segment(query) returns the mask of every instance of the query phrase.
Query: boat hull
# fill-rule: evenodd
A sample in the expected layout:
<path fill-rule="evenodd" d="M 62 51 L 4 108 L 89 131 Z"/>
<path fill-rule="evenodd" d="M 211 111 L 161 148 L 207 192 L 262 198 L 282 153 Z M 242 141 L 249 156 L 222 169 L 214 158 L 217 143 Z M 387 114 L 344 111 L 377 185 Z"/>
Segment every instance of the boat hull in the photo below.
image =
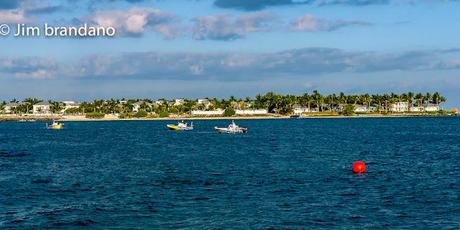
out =
<path fill-rule="evenodd" d="M 217 131 L 219 133 L 221 133 L 236 134 L 241 133 L 247 133 L 247 128 L 232 129 L 224 128 L 215 127 L 215 131 Z"/>
<path fill-rule="evenodd" d="M 60 125 L 52 125 L 48 126 L 48 129 L 59 130 L 59 129 L 63 129 L 64 128 L 63 124 L 58 124 Z"/>
<path fill-rule="evenodd" d="M 167 128 L 170 130 L 176 131 L 180 131 L 193 130 L 193 127 L 182 127 L 175 125 L 167 125 Z"/>

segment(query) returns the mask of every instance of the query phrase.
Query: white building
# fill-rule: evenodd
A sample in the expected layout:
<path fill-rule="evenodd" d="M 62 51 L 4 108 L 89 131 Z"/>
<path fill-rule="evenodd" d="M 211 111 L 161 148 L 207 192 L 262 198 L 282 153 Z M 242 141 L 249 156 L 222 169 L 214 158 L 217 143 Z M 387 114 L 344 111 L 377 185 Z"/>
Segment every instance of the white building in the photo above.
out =
<path fill-rule="evenodd" d="M 293 109 L 293 113 L 298 115 L 304 113 L 317 112 L 317 111 L 310 109 L 307 107 L 296 107 Z"/>
<path fill-rule="evenodd" d="M 185 100 L 183 99 L 175 99 L 174 102 L 174 106 L 176 106 L 181 105 L 185 103 Z"/>
<path fill-rule="evenodd" d="M 197 100 L 197 104 L 204 104 L 205 105 L 210 103 L 210 101 L 209 100 L 204 98 L 205 99 L 199 99 Z"/>
<path fill-rule="evenodd" d="M 236 115 L 264 115 L 268 114 L 268 110 L 263 109 L 259 109 L 257 110 L 235 110 Z"/>
<path fill-rule="evenodd" d="M 355 106 L 354 111 L 356 113 L 366 113 L 370 112 L 370 111 L 367 106 L 361 105 L 355 105 L 354 108 Z"/>
<path fill-rule="evenodd" d="M 138 112 L 140 110 L 141 106 L 144 102 L 137 102 L 133 104 L 132 112 L 133 111 L 134 112 Z"/>
<path fill-rule="evenodd" d="M 15 108 L 20 105 L 17 103 L 9 103 L 7 104 L 6 104 L 3 110 L 3 112 L 8 114 L 13 112 L 14 108 Z"/>
<path fill-rule="evenodd" d="M 47 102 L 40 102 L 40 103 L 33 105 L 33 114 L 50 114 L 50 104 Z"/>
<path fill-rule="evenodd" d="M 433 104 L 427 104 L 424 106 L 424 110 L 427 112 L 434 112 L 439 111 L 439 109 L 437 105 Z"/>
<path fill-rule="evenodd" d="M 192 116 L 219 116 L 223 115 L 224 111 L 225 110 L 219 109 L 211 111 L 196 110 L 193 110 L 191 113 Z"/>
<path fill-rule="evenodd" d="M 198 105 L 202 105 L 206 108 L 209 108 L 211 106 L 211 102 L 207 99 L 198 99 L 197 102 Z"/>
<path fill-rule="evenodd" d="M 66 111 L 68 109 L 78 109 L 80 105 L 80 104 L 74 101 L 62 101 L 62 103 L 64 106 L 63 112 L 64 111 Z"/>
<path fill-rule="evenodd" d="M 424 107 L 420 106 L 414 106 L 410 108 L 410 112 L 421 112 L 425 111 Z"/>
<path fill-rule="evenodd" d="M 158 105 L 162 105 L 166 103 L 166 101 L 162 99 L 158 100 L 157 99 L 154 103 Z"/>
<path fill-rule="evenodd" d="M 395 103 L 390 105 L 390 111 L 393 112 L 407 112 L 409 109 L 409 103 L 407 102 L 397 102 Z"/>

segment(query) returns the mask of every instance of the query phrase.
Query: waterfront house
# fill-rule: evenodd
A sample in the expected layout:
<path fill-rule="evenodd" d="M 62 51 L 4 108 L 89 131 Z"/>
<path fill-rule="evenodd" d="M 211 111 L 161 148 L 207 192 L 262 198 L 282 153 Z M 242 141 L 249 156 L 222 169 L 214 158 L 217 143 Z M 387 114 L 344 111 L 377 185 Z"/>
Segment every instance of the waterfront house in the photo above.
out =
<path fill-rule="evenodd" d="M 397 103 L 390 104 L 390 111 L 393 112 L 407 112 L 409 109 L 409 103 L 407 102 L 395 102 Z"/>
<path fill-rule="evenodd" d="M 355 113 L 366 113 L 370 112 L 369 108 L 367 106 L 361 105 L 355 105 L 354 110 Z"/>
<path fill-rule="evenodd" d="M 133 106 L 132 111 L 134 112 L 138 112 L 140 110 L 141 106 L 144 102 L 140 101 L 133 104 Z"/>
<path fill-rule="evenodd" d="M 33 105 L 33 114 L 50 114 L 50 106 L 49 102 L 45 101 L 37 104 Z"/>
<path fill-rule="evenodd" d="M 303 107 L 298 106 L 294 107 L 293 112 L 294 114 L 299 115 L 303 113 L 315 112 L 317 111 L 314 111 L 311 109 L 307 107 Z"/>
<path fill-rule="evenodd" d="M 197 102 L 197 104 L 202 106 L 207 109 L 211 106 L 211 102 L 207 99 L 198 99 Z"/>
<path fill-rule="evenodd" d="M 194 116 L 219 116 L 223 115 L 224 111 L 225 110 L 219 109 L 210 111 L 199 110 L 195 110 L 191 111 L 191 115 Z"/>
<path fill-rule="evenodd" d="M 439 107 L 435 104 L 428 104 L 424 105 L 424 111 L 429 112 L 434 112 L 439 111 Z"/>
<path fill-rule="evenodd" d="M 162 99 L 158 99 L 160 100 L 156 100 L 154 103 L 158 105 L 162 105 L 166 103 L 166 101 Z"/>
<path fill-rule="evenodd" d="M 9 114 L 13 113 L 14 109 L 20 105 L 17 103 L 7 103 L 4 107 L 3 111 L 4 113 Z"/>
<path fill-rule="evenodd" d="M 179 98 L 181 99 L 176 99 L 174 100 L 174 104 L 172 105 L 176 106 L 181 105 L 185 103 L 185 99 Z"/>
<path fill-rule="evenodd" d="M 210 103 L 208 99 L 204 98 L 202 99 L 197 99 L 197 104 L 205 104 L 205 105 Z"/>
<path fill-rule="evenodd" d="M 268 110 L 264 109 L 260 109 L 254 110 L 246 109 L 244 110 L 235 110 L 236 115 L 266 115 L 268 114 Z"/>
<path fill-rule="evenodd" d="M 62 103 L 64 106 L 63 112 L 64 111 L 68 109 L 78 109 L 80 105 L 80 104 L 74 101 L 62 101 Z"/>
<path fill-rule="evenodd" d="M 144 110 L 148 108 L 151 108 L 152 104 L 146 101 L 140 101 L 133 104 L 133 106 L 132 111 L 134 112 L 138 112 L 142 109 L 144 109 Z"/>
<path fill-rule="evenodd" d="M 410 108 L 410 112 L 423 112 L 425 110 L 424 107 L 420 106 L 414 106 Z"/>

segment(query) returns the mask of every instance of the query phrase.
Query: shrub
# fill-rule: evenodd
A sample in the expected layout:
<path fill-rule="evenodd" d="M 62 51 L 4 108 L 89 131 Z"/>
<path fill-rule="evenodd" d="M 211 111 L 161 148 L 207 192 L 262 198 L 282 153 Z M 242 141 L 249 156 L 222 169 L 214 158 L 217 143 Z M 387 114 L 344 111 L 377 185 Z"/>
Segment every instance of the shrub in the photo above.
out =
<path fill-rule="evenodd" d="M 87 113 L 85 117 L 87 118 L 94 119 L 101 119 L 105 117 L 105 114 L 103 113 L 97 112 L 93 112 L 91 113 Z"/>
<path fill-rule="evenodd" d="M 231 107 L 227 107 L 225 110 L 223 115 L 226 117 L 234 116 L 236 114 L 235 110 Z"/>
<path fill-rule="evenodd" d="M 135 118 L 142 118 L 147 117 L 148 113 L 146 111 L 142 110 L 139 111 L 133 115 Z"/>
<path fill-rule="evenodd" d="M 354 115 L 354 105 L 348 104 L 347 104 L 343 110 L 342 115 L 346 116 L 350 116 Z"/>
<path fill-rule="evenodd" d="M 159 117 L 162 118 L 169 117 L 169 113 L 167 111 L 163 111 L 159 113 Z"/>
<path fill-rule="evenodd" d="M 65 114 L 76 114 L 80 113 L 80 109 L 78 108 L 70 108 L 66 110 L 65 109 Z"/>

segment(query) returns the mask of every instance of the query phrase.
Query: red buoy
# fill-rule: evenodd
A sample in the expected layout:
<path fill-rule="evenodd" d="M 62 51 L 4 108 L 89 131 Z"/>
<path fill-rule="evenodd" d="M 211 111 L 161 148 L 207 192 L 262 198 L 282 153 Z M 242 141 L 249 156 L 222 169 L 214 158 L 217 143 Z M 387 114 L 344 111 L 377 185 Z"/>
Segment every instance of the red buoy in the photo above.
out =
<path fill-rule="evenodd" d="M 364 173 L 366 170 L 366 166 L 364 162 L 360 161 L 356 161 L 356 163 L 355 161 L 352 167 L 353 172 L 356 173 Z"/>

